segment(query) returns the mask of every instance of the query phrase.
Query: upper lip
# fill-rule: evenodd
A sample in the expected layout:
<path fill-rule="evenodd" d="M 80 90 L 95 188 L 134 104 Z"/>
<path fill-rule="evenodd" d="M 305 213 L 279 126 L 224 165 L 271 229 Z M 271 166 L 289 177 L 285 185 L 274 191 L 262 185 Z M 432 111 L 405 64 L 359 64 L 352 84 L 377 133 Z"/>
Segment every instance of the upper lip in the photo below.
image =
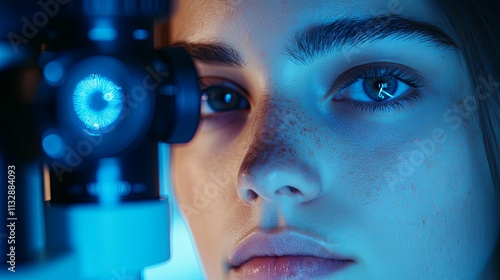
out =
<path fill-rule="evenodd" d="M 287 230 L 283 230 L 278 232 L 272 233 L 261 231 L 255 231 L 243 239 L 236 247 L 230 257 L 230 264 L 231 268 L 236 268 L 256 257 L 269 257 L 292 256 L 309 256 L 328 259 L 352 261 L 353 260 L 334 251 L 335 244 L 328 244 L 312 237 L 295 231 Z"/>

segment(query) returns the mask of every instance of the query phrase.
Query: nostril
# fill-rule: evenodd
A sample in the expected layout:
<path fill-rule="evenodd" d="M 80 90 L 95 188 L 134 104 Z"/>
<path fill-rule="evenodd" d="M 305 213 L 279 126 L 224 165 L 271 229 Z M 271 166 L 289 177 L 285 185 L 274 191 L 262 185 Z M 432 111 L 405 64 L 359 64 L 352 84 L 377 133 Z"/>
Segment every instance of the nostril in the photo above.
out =
<path fill-rule="evenodd" d="M 245 203 L 250 204 L 260 200 L 264 200 L 268 202 L 291 203 L 303 203 L 314 199 L 320 194 L 321 186 L 317 175 L 308 165 L 288 166 L 285 167 L 285 163 L 279 163 L 272 165 L 256 165 L 247 170 L 240 169 L 237 180 L 237 196 Z M 316 176 L 309 176 L 311 174 Z"/>
<path fill-rule="evenodd" d="M 257 198 L 258 196 L 258 194 L 254 191 L 250 189 L 251 190 L 247 190 L 245 195 L 247 200 L 250 201 L 251 201 Z"/>
<path fill-rule="evenodd" d="M 290 186 L 284 186 L 280 188 L 274 192 L 279 195 L 290 195 L 300 193 L 302 192 L 298 189 L 294 187 Z"/>

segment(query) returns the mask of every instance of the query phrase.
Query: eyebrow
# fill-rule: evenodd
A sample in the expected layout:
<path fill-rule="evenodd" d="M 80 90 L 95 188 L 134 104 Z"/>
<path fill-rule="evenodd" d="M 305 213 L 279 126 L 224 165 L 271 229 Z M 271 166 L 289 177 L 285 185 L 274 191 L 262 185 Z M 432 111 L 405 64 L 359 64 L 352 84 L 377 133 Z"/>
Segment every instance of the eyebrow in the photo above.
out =
<path fill-rule="evenodd" d="M 191 56 L 191 57 L 208 64 L 228 66 L 239 67 L 243 66 L 243 60 L 238 52 L 228 45 L 221 42 L 215 41 L 216 42 L 202 43 L 178 42 L 171 46 L 178 47 L 184 47 Z"/>
<path fill-rule="evenodd" d="M 410 20 L 399 16 L 392 15 L 388 16 L 373 17 L 364 19 L 343 19 L 327 24 L 320 24 L 309 27 L 295 34 L 292 45 L 285 47 L 285 54 L 291 56 L 293 60 L 306 64 L 312 61 L 319 55 L 323 55 L 335 49 L 341 50 L 347 46 L 354 46 L 383 39 L 390 36 L 401 39 L 408 39 L 417 38 L 423 41 L 432 43 L 438 47 L 457 47 L 453 40 L 440 29 L 432 24 Z"/>
<path fill-rule="evenodd" d="M 408 39 L 417 38 L 425 42 L 429 42 L 438 47 L 457 47 L 454 41 L 439 28 L 431 24 L 407 19 L 399 16 L 391 15 L 361 19 L 350 18 L 337 20 L 331 23 L 314 25 L 296 33 L 290 45 L 285 46 L 284 54 L 290 57 L 292 61 L 308 64 L 321 55 L 325 55 L 334 50 L 341 50 L 348 46 L 354 46 L 383 39 L 387 37 L 393 37 L 401 39 Z M 220 41 L 215 41 L 206 43 L 180 42 L 171 45 L 185 48 L 192 57 L 208 64 L 238 67 L 244 66 L 244 62 L 240 55 L 234 48 Z"/>

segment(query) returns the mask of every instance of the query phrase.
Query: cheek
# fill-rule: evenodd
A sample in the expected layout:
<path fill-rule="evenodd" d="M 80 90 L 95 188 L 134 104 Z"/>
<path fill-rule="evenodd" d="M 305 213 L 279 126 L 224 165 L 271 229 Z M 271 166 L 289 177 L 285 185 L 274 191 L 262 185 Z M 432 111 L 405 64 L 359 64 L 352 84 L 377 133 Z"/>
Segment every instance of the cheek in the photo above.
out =
<path fill-rule="evenodd" d="M 449 271 L 461 271 L 465 275 L 480 269 L 498 236 L 498 213 L 498 204 L 489 172 L 482 142 L 472 118 L 465 125 L 455 129 L 448 124 L 444 123 L 440 115 L 436 114 L 407 127 L 402 126 L 397 129 L 393 126 L 386 129 L 382 126 L 371 126 L 353 136 L 348 143 L 340 143 L 344 149 L 330 155 L 328 159 L 338 158 L 339 165 L 332 167 L 324 172 L 339 175 L 330 177 L 338 179 L 330 184 L 345 187 L 344 194 L 351 205 L 356 205 L 356 212 L 360 216 L 353 222 L 353 228 L 359 228 L 358 233 L 371 232 L 369 238 L 360 233 L 359 239 L 365 241 L 373 250 L 366 250 L 368 258 L 379 259 L 378 267 L 394 266 L 394 261 L 403 270 L 416 271 L 426 268 L 441 270 L 435 273 L 452 273 Z M 408 259 L 418 259 L 413 265 L 407 262 Z M 442 267 L 436 267 L 433 263 L 443 263 Z M 343 172 L 339 172 L 340 166 L 344 167 Z M 365 145 L 357 140 L 364 139 Z M 463 272 L 464 268 L 471 269 Z"/>
<path fill-rule="evenodd" d="M 214 212 L 227 207 L 231 197 L 236 193 L 234 189 L 229 187 L 235 185 L 234 166 L 238 165 L 233 159 L 221 160 L 217 160 L 213 158 L 206 158 L 201 155 L 197 155 L 191 150 L 187 150 L 178 147 L 173 149 L 172 153 L 173 165 L 173 180 L 176 196 L 187 220 L 195 226 L 195 224 L 207 222 L 206 217 L 214 214 Z"/>
<path fill-rule="evenodd" d="M 221 247 L 220 243 L 224 228 L 223 217 L 221 210 L 229 199 L 229 193 L 226 185 L 222 185 L 224 175 L 220 172 L 215 172 L 220 168 L 224 168 L 219 164 L 215 164 L 191 147 L 193 143 L 185 145 L 177 145 L 172 148 L 172 172 L 173 186 L 179 207 L 193 235 L 193 240 L 195 244 L 206 274 L 212 278 L 217 279 L 222 279 L 217 273 L 224 270 L 219 268 L 220 262 L 219 252 Z"/>
<path fill-rule="evenodd" d="M 246 142 L 239 140 L 243 137 L 228 137 L 236 133 L 228 132 L 221 136 L 220 133 L 205 131 L 197 134 L 189 144 L 175 146 L 172 150 L 172 173 L 174 189 L 182 211 L 194 234 L 199 235 L 205 240 L 211 239 L 210 245 L 220 240 L 220 236 L 227 228 L 230 216 L 238 216 L 236 209 L 239 204 L 236 191 L 237 177 L 240 164 L 247 146 Z"/>
<path fill-rule="evenodd" d="M 195 197 L 203 202 L 194 203 L 190 202 L 198 209 L 204 210 L 218 204 L 230 195 L 228 192 L 230 185 L 235 186 L 235 181 L 239 163 L 247 146 L 244 142 L 240 141 L 239 135 L 246 119 L 244 113 L 236 114 L 226 114 L 225 119 L 202 121 L 194 138 L 187 144 L 173 146 L 172 151 L 172 175 L 175 181 L 174 187 L 178 192 L 179 197 L 187 203 Z M 211 200 L 210 206 L 206 201 Z"/>

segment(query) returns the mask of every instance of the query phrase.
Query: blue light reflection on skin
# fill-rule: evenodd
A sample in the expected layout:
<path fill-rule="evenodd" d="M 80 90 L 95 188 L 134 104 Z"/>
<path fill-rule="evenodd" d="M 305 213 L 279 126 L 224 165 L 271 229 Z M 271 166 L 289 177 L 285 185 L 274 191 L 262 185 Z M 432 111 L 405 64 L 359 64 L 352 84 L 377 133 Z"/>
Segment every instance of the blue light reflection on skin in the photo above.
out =
<path fill-rule="evenodd" d="M 122 112 L 124 103 L 124 96 L 119 86 L 107 78 L 97 74 L 91 74 L 82 80 L 77 84 L 73 93 L 73 108 L 78 118 L 80 119 L 87 129 L 98 130 L 107 127 L 115 122 Z"/>

